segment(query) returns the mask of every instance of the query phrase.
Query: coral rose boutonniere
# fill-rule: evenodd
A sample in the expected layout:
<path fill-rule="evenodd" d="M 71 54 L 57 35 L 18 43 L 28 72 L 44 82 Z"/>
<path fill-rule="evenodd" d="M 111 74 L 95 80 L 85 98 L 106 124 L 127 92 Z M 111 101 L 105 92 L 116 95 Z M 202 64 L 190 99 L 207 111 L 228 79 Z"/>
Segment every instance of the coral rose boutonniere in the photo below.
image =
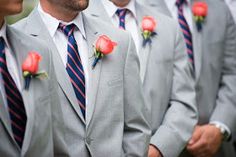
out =
<path fill-rule="evenodd" d="M 105 35 L 101 35 L 103 36 L 100 36 L 96 42 L 94 55 L 95 58 L 93 64 L 92 63 L 92 68 L 94 69 L 97 63 L 98 63 L 100 59 L 109 54 L 112 53 L 113 50 L 116 45 L 117 47 L 117 43 L 112 41 L 110 38 Z"/>
<path fill-rule="evenodd" d="M 195 20 L 198 31 L 201 31 L 202 29 L 202 25 L 205 21 L 205 19 L 208 13 L 208 6 L 206 2 L 196 2 L 193 4 L 192 11 L 194 16 L 194 20 Z"/>
<path fill-rule="evenodd" d="M 143 39 L 143 47 L 145 47 L 147 43 L 151 43 L 152 42 L 151 39 L 152 38 L 158 34 L 155 31 L 157 23 L 156 22 L 154 18 L 150 16 L 146 16 L 144 17 L 143 18 L 141 25 L 142 28 L 141 28 Z"/>
<path fill-rule="evenodd" d="M 40 62 L 42 57 L 36 52 L 32 52 L 34 51 L 30 52 L 29 52 L 27 57 L 24 61 L 22 65 L 23 76 L 25 79 L 25 89 L 29 89 L 31 78 L 45 78 L 47 77 L 47 73 L 45 72 L 38 72 L 39 62 Z"/>

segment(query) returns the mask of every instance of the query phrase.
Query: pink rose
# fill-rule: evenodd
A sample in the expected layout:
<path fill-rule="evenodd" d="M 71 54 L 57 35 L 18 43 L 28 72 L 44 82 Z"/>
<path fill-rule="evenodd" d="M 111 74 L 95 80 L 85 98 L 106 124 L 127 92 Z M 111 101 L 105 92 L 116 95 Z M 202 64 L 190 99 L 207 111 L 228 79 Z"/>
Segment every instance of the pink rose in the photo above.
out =
<path fill-rule="evenodd" d="M 153 32 L 155 30 L 156 26 L 156 22 L 154 18 L 150 16 L 145 16 L 144 18 L 143 16 L 142 25 L 142 30 L 145 31 Z"/>
<path fill-rule="evenodd" d="M 113 50 L 114 48 L 117 44 L 117 43 L 112 41 L 110 38 L 105 35 L 103 35 L 99 37 L 96 43 L 96 51 L 98 51 L 102 53 L 104 55 L 110 54 Z"/>
<path fill-rule="evenodd" d="M 28 56 L 27 57 L 24 62 L 23 61 L 22 68 L 23 72 L 27 72 L 26 71 L 33 75 L 35 75 L 38 71 L 39 62 L 41 61 L 41 56 L 36 52 L 29 52 Z"/>
<path fill-rule="evenodd" d="M 201 16 L 206 17 L 208 13 L 208 7 L 206 2 L 196 2 L 193 4 L 192 11 L 195 16 Z"/>

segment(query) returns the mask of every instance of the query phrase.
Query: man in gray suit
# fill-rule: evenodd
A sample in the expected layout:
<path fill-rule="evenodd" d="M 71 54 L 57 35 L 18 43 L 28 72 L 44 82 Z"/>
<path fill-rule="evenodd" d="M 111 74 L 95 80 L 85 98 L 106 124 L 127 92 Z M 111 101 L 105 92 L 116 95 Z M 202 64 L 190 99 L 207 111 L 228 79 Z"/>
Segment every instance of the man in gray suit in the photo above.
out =
<path fill-rule="evenodd" d="M 194 82 L 191 75 L 190 66 L 188 62 L 186 51 L 182 35 L 175 21 L 164 15 L 150 11 L 150 9 L 141 5 L 134 0 L 125 0 L 121 1 L 117 0 L 92 0 L 86 13 L 95 17 L 101 21 L 105 21 L 111 25 L 125 29 L 130 32 L 136 44 L 136 46 L 141 65 L 140 75 L 142 80 L 145 97 L 150 110 L 151 118 L 152 135 L 149 150 L 149 157 L 160 157 L 158 156 L 171 157 L 178 156 L 186 145 L 191 136 L 192 132 L 197 121 L 197 111 L 195 105 L 195 99 Z M 143 18 L 148 16 L 156 21 L 157 25 L 154 31 L 156 35 L 150 38 L 151 42 L 147 42 L 146 45 L 143 45 L 142 26 L 141 28 Z"/>
<path fill-rule="evenodd" d="M 141 157 L 147 156 L 147 151 L 151 133 L 148 121 L 149 120 L 141 89 L 141 82 L 139 78 L 139 63 L 133 42 L 131 36 L 100 21 L 84 15 L 81 11 L 85 9 L 88 4 L 88 0 L 41 0 L 39 4 L 29 16 L 14 27 L 23 30 L 28 34 L 32 35 L 47 42 L 49 47 L 53 50 L 53 57 L 56 70 L 57 80 L 60 87 L 59 91 L 61 104 L 62 104 L 66 133 L 65 140 L 68 146 L 71 156 L 92 157 L 118 157 L 123 156 L 128 157 L 132 156 Z M 105 56 L 98 62 L 94 68 L 92 66 L 94 59 L 94 44 L 101 35 L 106 35 L 118 44 L 112 53 Z M 68 31 L 69 27 L 74 28 Z M 78 82 L 73 78 L 78 78 Z"/>
<path fill-rule="evenodd" d="M 22 1 L 8 0 L 1 0 L 0 3 L 0 82 L 0 156 L 5 157 L 36 157 L 69 156 L 65 146 L 64 139 L 63 130 L 60 129 L 62 119 L 61 112 L 62 114 L 61 107 L 58 100 L 57 89 L 57 85 L 54 80 L 55 78 L 54 67 L 52 63 L 52 58 L 51 54 L 45 45 L 30 36 L 28 36 L 8 26 L 4 20 L 4 17 L 10 15 L 18 13 L 22 10 Z M 22 69 L 37 73 L 43 71 L 48 76 L 41 79 L 34 77 L 29 78 L 31 80 L 27 88 L 25 85 L 26 79 L 22 74 L 26 72 Z M 35 59 L 41 56 L 41 61 L 38 65 L 36 60 L 28 60 L 28 64 L 25 66 L 26 59 L 29 54 Z M 27 65 L 31 67 L 26 68 Z M 33 67 L 35 70 L 31 71 Z"/>
<path fill-rule="evenodd" d="M 191 20 L 192 18 L 191 8 L 194 1 L 191 0 L 183 4 L 184 11 L 184 15 L 190 27 L 192 35 L 195 67 L 201 66 L 200 71 L 196 69 L 195 71 L 196 81 L 197 103 L 199 112 L 199 121 L 187 148 L 193 156 L 209 156 L 232 157 L 236 155 L 233 149 L 232 141 L 226 142 L 234 131 L 236 127 L 236 101 L 235 96 L 236 90 L 236 86 L 235 82 L 236 78 L 236 27 L 229 10 L 222 0 L 204 0 L 208 6 L 208 13 L 202 26 L 202 30 L 198 31 L 196 28 L 195 22 Z M 154 9 L 161 8 L 170 16 L 177 20 L 178 19 L 177 10 L 178 9 L 174 1 L 166 0 L 164 5 L 162 0 L 150 0 L 142 2 L 153 5 L 151 5 Z"/>

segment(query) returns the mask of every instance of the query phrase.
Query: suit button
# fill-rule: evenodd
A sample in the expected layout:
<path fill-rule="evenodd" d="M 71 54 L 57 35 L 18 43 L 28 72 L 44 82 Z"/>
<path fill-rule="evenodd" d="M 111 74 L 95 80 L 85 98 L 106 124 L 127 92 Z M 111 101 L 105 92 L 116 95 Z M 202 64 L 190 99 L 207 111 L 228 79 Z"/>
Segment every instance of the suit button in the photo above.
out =
<path fill-rule="evenodd" d="M 92 139 L 88 137 L 86 138 L 86 142 L 89 146 L 90 145 L 92 140 L 90 140 Z"/>
<path fill-rule="evenodd" d="M 197 93 L 199 93 L 201 89 L 199 86 L 196 86 L 195 89 Z"/>

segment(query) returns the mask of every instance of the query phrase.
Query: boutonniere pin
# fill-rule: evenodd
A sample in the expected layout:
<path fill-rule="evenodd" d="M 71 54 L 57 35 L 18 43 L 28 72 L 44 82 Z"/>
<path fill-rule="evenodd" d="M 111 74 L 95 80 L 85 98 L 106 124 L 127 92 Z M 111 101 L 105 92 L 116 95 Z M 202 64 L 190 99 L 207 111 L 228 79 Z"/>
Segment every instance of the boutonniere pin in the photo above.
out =
<path fill-rule="evenodd" d="M 194 16 L 194 20 L 195 20 L 198 31 L 201 31 L 202 29 L 202 25 L 205 21 L 205 19 L 208 13 L 208 6 L 206 2 L 196 2 L 193 4 L 192 11 Z"/>
<path fill-rule="evenodd" d="M 105 56 L 111 53 L 112 53 L 112 52 L 114 48 L 117 44 L 117 43 L 112 41 L 110 38 L 105 35 L 101 35 L 103 36 L 100 36 L 96 42 L 94 50 L 95 51 L 94 54 L 95 59 L 94 60 L 93 65 L 92 63 L 92 68 L 94 69 L 99 60 Z"/>
<path fill-rule="evenodd" d="M 157 24 L 154 18 L 150 16 L 147 16 L 143 17 L 143 19 L 141 25 L 142 28 L 141 28 L 143 39 L 143 47 L 145 47 L 147 43 L 151 43 L 151 41 L 152 43 L 151 38 L 157 35 L 157 34 L 158 33 L 154 32 Z"/>
<path fill-rule="evenodd" d="M 25 88 L 26 90 L 29 89 L 31 79 L 33 78 L 37 78 L 42 79 L 47 77 L 47 73 L 45 72 L 38 72 L 39 62 L 41 61 L 42 57 L 36 52 L 29 52 L 27 57 L 24 61 L 22 65 L 23 76 L 25 79 Z"/>

